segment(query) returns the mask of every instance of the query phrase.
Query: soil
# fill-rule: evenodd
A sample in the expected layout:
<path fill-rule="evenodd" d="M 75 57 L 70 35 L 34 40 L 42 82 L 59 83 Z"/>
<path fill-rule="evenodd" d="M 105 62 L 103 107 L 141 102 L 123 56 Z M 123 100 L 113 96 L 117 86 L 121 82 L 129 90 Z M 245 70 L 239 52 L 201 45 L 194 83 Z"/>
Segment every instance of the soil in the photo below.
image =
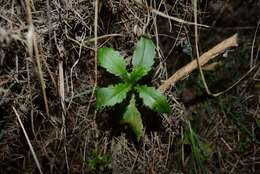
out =
<path fill-rule="evenodd" d="M 119 79 L 98 67 L 96 77 L 94 33 L 95 1 L 46 1 L 32 0 L 29 13 L 26 1 L 5 0 L 0 2 L 0 173 L 40 173 L 35 161 L 38 160 L 43 173 L 259 173 L 260 143 L 260 88 L 259 82 L 260 76 L 259 65 L 260 35 L 258 29 L 260 22 L 260 0 L 198 0 L 198 22 L 210 27 L 199 27 L 199 50 L 201 54 L 235 33 L 239 35 L 239 46 L 226 51 L 209 63 L 217 62 L 219 66 L 203 71 L 210 90 L 215 93 L 225 90 L 239 80 L 235 87 L 218 97 L 213 97 L 207 93 L 197 70 L 168 89 L 165 94 L 172 108 L 171 114 L 166 115 L 153 112 L 141 105 L 141 99 L 137 98 L 137 104 L 142 117 L 145 130 L 145 136 L 138 143 L 127 125 L 121 125 L 119 121 L 127 104 L 127 100 L 110 108 L 97 110 L 93 91 L 97 77 L 97 86 L 101 87 L 118 83 Z M 128 63 L 128 69 L 131 69 L 130 63 L 135 45 L 140 36 L 144 33 L 153 40 L 157 47 L 156 62 L 152 70 L 140 83 L 158 87 L 161 82 L 173 74 L 180 68 L 195 58 L 195 50 L 194 25 L 179 23 L 151 12 L 145 5 L 141 5 L 135 1 L 126 1 L 122 0 L 108 1 L 100 0 L 98 8 L 98 46 L 109 46 L 118 49 Z M 147 5 L 163 13 L 188 21 L 193 21 L 193 7 L 191 2 L 186 0 L 175 1 L 166 0 L 162 1 L 146 1 Z M 37 48 L 34 47 L 30 55 L 30 36 L 29 25 L 31 21 L 34 26 Z M 34 157 L 18 118 L 21 118 L 26 133 L 35 152 L 37 159 Z M 39 67 L 42 71 L 49 113 L 46 109 Z M 60 92 L 64 84 L 64 102 Z M 28 19 L 28 13 L 32 15 L 32 21 Z M 62 71 L 59 71 L 59 63 L 62 63 Z M 59 79 L 62 72 L 65 80 Z M 250 73 L 242 78 L 251 69 Z"/>

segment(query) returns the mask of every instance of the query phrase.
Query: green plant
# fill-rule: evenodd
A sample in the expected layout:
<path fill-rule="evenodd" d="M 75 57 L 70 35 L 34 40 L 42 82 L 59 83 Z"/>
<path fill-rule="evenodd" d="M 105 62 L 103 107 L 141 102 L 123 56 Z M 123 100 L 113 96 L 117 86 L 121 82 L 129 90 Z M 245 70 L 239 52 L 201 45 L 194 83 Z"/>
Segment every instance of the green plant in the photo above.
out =
<path fill-rule="evenodd" d="M 90 156 L 87 161 L 87 166 L 92 170 L 97 170 L 104 171 L 104 170 L 109 168 L 110 161 L 110 157 L 108 155 L 104 154 L 98 154 L 96 150 L 92 150 Z"/>
<path fill-rule="evenodd" d="M 198 173 L 205 173 L 204 170 L 205 170 L 204 163 L 208 158 L 211 152 L 211 150 L 208 144 L 204 142 L 201 141 L 198 136 L 194 131 L 191 125 L 190 121 L 187 121 L 187 127 L 185 131 L 184 138 L 183 140 L 184 144 L 189 144 L 191 147 L 192 157 L 195 163 L 194 168 L 195 166 L 195 170 L 199 170 L 202 171 Z"/>
<path fill-rule="evenodd" d="M 191 58 L 192 56 L 192 50 L 193 52 L 191 44 L 186 40 L 185 39 L 182 43 L 181 41 L 182 52 L 190 56 Z"/>
<path fill-rule="evenodd" d="M 258 128 L 259 130 L 260 128 L 260 118 L 255 118 L 256 125 Z"/>
<path fill-rule="evenodd" d="M 139 97 L 143 100 L 144 105 L 154 111 L 162 113 L 169 113 L 171 110 L 169 105 L 165 97 L 157 90 L 153 87 L 149 87 L 145 85 L 138 84 L 138 81 L 150 71 L 154 63 L 155 53 L 155 47 L 153 43 L 149 38 L 142 37 L 137 43 L 137 45 L 133 55 L 132 62 L 133 67 L 131 72 L 129 73 L 126 68 L 126 64 L 123 57 L 121 56 L 119 52 L 114 50 L 113 48 L 103 47 L 98 50 L 98 64 L 109 72 L 119 77 L 122 81 L 121 83 L 103 88 L 97 88 L 96 93 L 96 104 L 98 109 L 101 109 L 107 106 L 114 106 L 114 105 L 122 102 L 126 97 L 128 92 L 131 92 L 131 99 L 129 104 L 126 108 L 121 121 L 122 124 L 128 124 L 131 129 L 135 135 L 137 140 L 139 141 L 143 134 L 143 127 L 141 115 L 136 106 L 136 99 L 134 92 L 139 93 Z"/>

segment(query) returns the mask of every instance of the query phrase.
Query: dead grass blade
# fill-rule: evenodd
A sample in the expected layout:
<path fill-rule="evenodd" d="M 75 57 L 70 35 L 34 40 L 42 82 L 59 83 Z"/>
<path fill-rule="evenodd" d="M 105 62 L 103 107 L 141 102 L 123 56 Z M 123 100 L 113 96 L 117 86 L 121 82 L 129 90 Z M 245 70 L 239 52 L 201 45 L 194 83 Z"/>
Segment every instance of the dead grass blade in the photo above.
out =
<path fill-rule="evenodd" d="M 36 35 L 34 31 L 34 27 L 33 25 L 31 12 L 31 8 L 29 0 L 26 0 L 26 4 L 27 10 L 28 20 L 29 26 L 27 36 L 27 45 L 29 54 L 31 58 L 33 58 L 35 54 L 36 62 L 36 64 L 41 86 L 42 90 L 42 92 L 44 100 L 45 108 L 47 115 L 49 115 L 49 110 L 47 97 L 45 88 L 46 88 L 45 82 L 44 80 L 42 68 L 39 51 L 37 42 Z"/>
<path fill-rule="evenodd" d="M 66 115 L 66 110 L 64 100 L 65 102 L 65 89 L 64 91 L 65 87 L 64 82 L 63 65 L 63 61 L 59 62 L 59 94 L 61 99 L 62 113 L 62 127 L 61 132 L 63 136 L 64 142 L 65 140 L 64 145 L 65 158 L 67 170 L 70 171 L 70 169 L 67 155 L 66 142 L 66 117 L 65 119 Z"/>
<path fill-rule="evenodd" d="M 151 12 L 165 18 L 167 18 L 171 20 L 175 21 L 182 24 L 193 25 L 195 25 L 201 27 L 209 28 L 211 27 L 203 24 L 197 24 L 192 22 L 186 21 L 182 19 L 176 17 L 170 16 L 159 11 L 150 7 L 149 10 L 150 8 Z"/>
<path fill-rule="evenodd" d="M 95 92 L 97 85 L 97 58 L 98 45 L 97 41 L 98 37 L 97 33 L 98 29 L 98 14 L 99 0 L 96 0 L 95 3 L 95 15 L 94 28 L 95 36 L 94 41 L 95 47 L 94 52 L 95 50 L 95 58 L 94 62 L 95 62 L 94 68 L 95 72 L 95 80 L 91 95 L 90 102 L 87 109 L 87 116 L 90 108 L 91 102 L 93 100 Z"/>
<path fill-rule="evenodd" d="M 252 43 L 251 51 L 250 64 L 250 68 L 252 68 L 254 63 L 254 51 L 255 43 L 256 39 L 260 24 L 260 20 L 259 20 L 255 31 L 254 36 Z"/>
<path fill-rule="evenodd" d="M 35 162 L 40 174 L 43 174 L 39 161 L 32 145 L 26 131 L 19 115 L 16 109 L 14 108 L 16 107 L 12 107 L 12 108 L 14 112 L 17 117 L 19 123 L 21 127 L 27 142 L 31 152 L 35 161 Z"/>
<path fill-rule="evenodd" d="M 34 33 L 33 36 L 32 36 L 35 55 L 37 68 L 40 81 L 42 90 L 42 92 L 44 100 L 45 108 L 47 115 L 49 115 L 49 111 L 48 102 L 46 91 L 46 87 L 43 75 L 42 66 L 41 62 L 40 57 L 38 46 L 36 39 L 36 37 Z"/>
<path fill-rule="evenodd" d="M 203 24 L 199 24 L 192 22 L 186 21 L 182 19 L 176 17 L 170 16 L 155 9 L 151 7 L 147 7 L 147 5 L 145 5 L 142 1 L 138 0 L 135 0 L 135 2 L 145 8 L 147 8 L 153 13 L 162 17 L 167 18 L 167 19 L 172 20 L 179 23 L 184 24 L 191 25 L 195 25 L 201 27 L 209 28 L 210 26 L 205 25 Z"/>

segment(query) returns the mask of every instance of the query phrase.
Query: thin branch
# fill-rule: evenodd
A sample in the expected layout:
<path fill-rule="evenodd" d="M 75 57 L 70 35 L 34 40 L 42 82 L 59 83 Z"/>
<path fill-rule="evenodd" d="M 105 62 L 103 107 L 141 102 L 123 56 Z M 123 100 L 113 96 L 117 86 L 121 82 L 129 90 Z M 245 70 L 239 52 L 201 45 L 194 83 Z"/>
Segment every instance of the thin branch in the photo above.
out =
<path fill-rule="evenodd" d="M 199 62 L 201 66 L 205 65 L 207 62 L 213 59 L 222 53 L 229 48 L 236 46 L 238 46 L 238 43 L 237 34 L 236 34 L 232 36 L 218 44 L 208 51 L 199 57 Z M 198 60 L 194 60 L 192 61 L 180 69 L 174 74 L 169 78 L 163 82 L 159 89 L 161 92 L 165 92 L 172 84 L 174 84 L 181 79 L 188 75 L 198 67 L 196 61 Z"/>

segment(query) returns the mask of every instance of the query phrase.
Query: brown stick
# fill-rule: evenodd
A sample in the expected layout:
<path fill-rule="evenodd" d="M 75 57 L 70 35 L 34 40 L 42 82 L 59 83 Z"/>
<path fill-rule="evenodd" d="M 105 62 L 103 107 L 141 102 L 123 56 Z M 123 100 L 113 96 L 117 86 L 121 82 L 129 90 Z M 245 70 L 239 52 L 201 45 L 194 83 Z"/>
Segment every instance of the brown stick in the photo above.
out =
<path fill-rule="evenodd" d="M 226 50 L 231 47 L 238 46 L 238 39 L 237 34 L 234 34 L 234 35 L 225 40 L 218 44 L 208 51 L 199 57 L 199 62 L 200 66 L 201 66 L 205 65 L 208 61 L 214 58 L 222 53 Z M 195 59 L 180 69 L 174 74 L 169 78 L 163 82 L 159 89 L 161 92 L 165 92 L 171 85 L 172 84 L 176 83 L 176 82 L 189 74 L 198 67 L 197 64 L 196 59 Z"/>

